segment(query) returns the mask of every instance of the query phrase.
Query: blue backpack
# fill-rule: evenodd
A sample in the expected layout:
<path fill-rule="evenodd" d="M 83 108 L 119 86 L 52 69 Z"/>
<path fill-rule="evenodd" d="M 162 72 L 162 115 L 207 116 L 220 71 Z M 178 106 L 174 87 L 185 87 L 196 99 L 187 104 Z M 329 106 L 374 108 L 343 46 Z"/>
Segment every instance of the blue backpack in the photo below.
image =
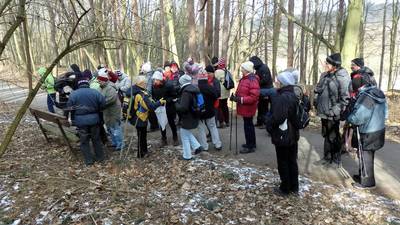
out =
<path fill-rule="evenodd" d="M 200 93 L 199 93 L 193 96 L 193 103 L 192 110 L 195 116 L 199 118 L 204 114 L 206 110 L 205 107 L 205 103 L 203 95 Z"/>

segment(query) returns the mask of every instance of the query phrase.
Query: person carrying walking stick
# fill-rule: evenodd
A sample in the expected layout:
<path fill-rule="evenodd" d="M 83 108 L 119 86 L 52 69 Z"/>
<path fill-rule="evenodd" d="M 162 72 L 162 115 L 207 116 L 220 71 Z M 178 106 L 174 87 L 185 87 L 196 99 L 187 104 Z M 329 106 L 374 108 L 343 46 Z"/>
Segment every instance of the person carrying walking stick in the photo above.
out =
<path fill-rule="evenodd" d="M 375 151 L 380 149 L 384 146 L 385 138 L 385 120 L 387 119 L 388 113 L 386 98 L 383 92 L 378 88 L 368 83 L 368 81 L 362 76 L 353 77 L 351 84 L 353 89 L 358 91 L 353 109 L 347 119 L 348 122 L 356 127 L 358 143 L 359 170 L 359 174 L 352 176 L 356 183 L 353 183 L 353 187 L 361 189 L 374 188 L 376 184 L 374 176 L 374 159 Z"/>
<path fill-rule="evenodd" d="M 237 114 L 243 117 L 244 124 L 244 128 L 246 143 L 242 145 L 242 149 L 240 151 L 241 154 L 245 154 L 254 152 L 256 148 L 256 142 L 255 129 L 253 121 L 253 118 L 256 113 L 260 89 L 258 78 L 254 73 L 254 66 L 252 62 L 248 61 L 241 64 L 241 75 L 242 75 L 237 88 L 236 93 L 231 95 L 230 101 L 236 102 L 237 106 Z"/>

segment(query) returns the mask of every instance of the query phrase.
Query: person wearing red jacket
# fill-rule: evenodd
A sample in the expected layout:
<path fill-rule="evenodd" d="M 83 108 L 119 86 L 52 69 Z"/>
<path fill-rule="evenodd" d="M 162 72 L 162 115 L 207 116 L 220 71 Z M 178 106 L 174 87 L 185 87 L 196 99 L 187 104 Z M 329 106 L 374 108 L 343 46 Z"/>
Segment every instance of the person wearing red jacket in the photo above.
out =
<path fill-rule="evenodd" d="M 253 117 L 257 110 L 257 106 L 260 92 L 259 79 L 254 73 L 254 65 L 251 61 L 247 61 L 241 65 L 241 69 L 242 77 L 240 80 L 235 94 L 230 97 L 230 100 L 237 103 L 237 114 L 243 117 L 244 125 L 244 130 L 245 134 L 246 144 L 242 145 L 243 148 L 240 151 L 240 153 L 245 154 L 250 153 L 255 151 L 256 147 L 256 141 L 255 128 L 253 122 Z"/>

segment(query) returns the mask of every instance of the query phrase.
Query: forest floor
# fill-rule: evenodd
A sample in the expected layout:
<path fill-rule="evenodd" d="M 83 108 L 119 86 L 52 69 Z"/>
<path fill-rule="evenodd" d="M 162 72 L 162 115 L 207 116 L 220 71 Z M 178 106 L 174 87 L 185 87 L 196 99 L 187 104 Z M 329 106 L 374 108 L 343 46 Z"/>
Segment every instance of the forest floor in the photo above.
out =
<path fill-rule="evenodd" d="M 81 158 L 76 159 L 60 138 L 52 137 L 48 144 L 42 136 L 34 119 L 28 114 L 21 124 L 8 151 L 0 160 L 0 224 L 168 224 L 372 224 L 400 224 L 400 201 L 391 200 L 368 191 L 361 191 L 316 181 L 304 176 L 300 176 L 300 195 L 284 198 L 274 194 L 273 189 L 280 181 L 276 170 L 248 163 L 244 160 L 228 158 L 208 153 L 202 153 L 192 161 L 180 161 L 181 148 L 169 146 L 164 148 L 158 148 L 158 139 L 149 137 L 149 142 L 152 146 L 151 157 L 144 159 L 136 159 L 133 153 L 121 159 L 120 154 L 109 152 L 107 161 L 103 164 L 96 164 L 91 167 L 84 166 Z M 15 106 L 0 105 L 0 137 L 4 135 L 5 129 L 15 114 Z"/>

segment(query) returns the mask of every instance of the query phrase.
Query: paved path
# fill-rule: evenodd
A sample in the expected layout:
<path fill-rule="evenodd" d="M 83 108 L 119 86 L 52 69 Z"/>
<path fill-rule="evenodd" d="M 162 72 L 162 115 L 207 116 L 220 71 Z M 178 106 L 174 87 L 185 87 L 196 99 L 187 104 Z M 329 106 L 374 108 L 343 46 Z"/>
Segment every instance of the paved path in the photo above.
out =
<path fill-rule="evenodd" d="M 318 163 L 321 159 L 323 155 L 323 140 L 318 131 L 312 130 L 301 131 L 301 137 L 299 141 L 299 151 L 298 158 L 300 173 L 311 177 L 318 180 L 351 188 L 352 179 L 345 179 L 337 169 L 333 166 L 325 166 Z M 387 140 L 383 149 L 377 151 L 375 158 L 375 176 L 377 184 L 376 192 L 387 196 L 391 198 L 395 198 L 400 200 L 400 144 Z M 257 149 L 255 153 L 247 154 L 240 154 L 236 156 L 234 153 L 235 143 L 233 137 L 232 152 L 229 152 L 229 128 L 223 128 L 220 133 L 224 146 L 224 150 L 218 154 L 240 158 L 260 166 L 268 166 L 277 169 L 275 149 L 268 136 L 266 130 L 256 128 L 257 142 Z M 347 154 L 342 156 L 343 164 L 343 168 L 351 175 L 358 173 L 358 160 Z M 243 121 L 238 117 L 238 149 L 244 142 Z"/>
<path fill-rule="evenodd" d="M 28 94 L 28 90 L 26 88 L 22 88 L 10 83 L 4 81 L 0 81 L 0 102 L 7 103 L 11 103 L 22 104 L 25 100 Z M 46 108 L 46 100 L 47 96 L 45 92 L 41 91 L 35 96 L 35 98 L 33 102 L 32 101 L 32 106 L 42 108 Z"/>
<path fill-rule="evenodd" d="M 314 130 L 301 131 L 301 138 L 299 142 L 299 149 L 298 160 L 301 173 L 318 180 L 351 188 L 352 179 L 345 179 L 336 168 L 329 166 L 316 165 L 323 154 L 323 140 L 320 134 Z M 400 200 L 400 144 L 389 141 L 387 141 L 383 149 L 379 150 L 376 155 L 375 162 L 375 176 L 377 183 L 377 188 L 375 191 L 386 196 Z M 224 147 L 222 152 L 209 151 L 212 153 L 228 157 L 241 158 L 248 162 L 261 166 L 266 166 L 276 168 L 276 158 L 275 149 L 270 140 L 265 130 L 256 128 L 257 142 L 257 149 L 255 153 L 243 155 L 234 155 L 235 139 L 233 138 L 232 147 L 232 151 L 229 151 L 229 128 L 220 129 L 220 133 Z M 20 104 L 26 99 L 27 91 L 21 88 L 0 81 L 0 101 L 11 103 L 12 102 Z M 350 175 L 357 173 L 358 169 L 357 164 L 357 159 L 353 159 L 348 155 L 343 155 L 343 166 Z M 46 109 L 46 94 L 42 92 L 34 99 L 32 106 Z M 238 149 L 244 143 L 243 122 L 241 118 L 238 118 Z M 159 138 L 159 132 L 149 134 L 150 137 Z M 233 136 L 235 137 L 235 129 L 233 129 Z"/>

